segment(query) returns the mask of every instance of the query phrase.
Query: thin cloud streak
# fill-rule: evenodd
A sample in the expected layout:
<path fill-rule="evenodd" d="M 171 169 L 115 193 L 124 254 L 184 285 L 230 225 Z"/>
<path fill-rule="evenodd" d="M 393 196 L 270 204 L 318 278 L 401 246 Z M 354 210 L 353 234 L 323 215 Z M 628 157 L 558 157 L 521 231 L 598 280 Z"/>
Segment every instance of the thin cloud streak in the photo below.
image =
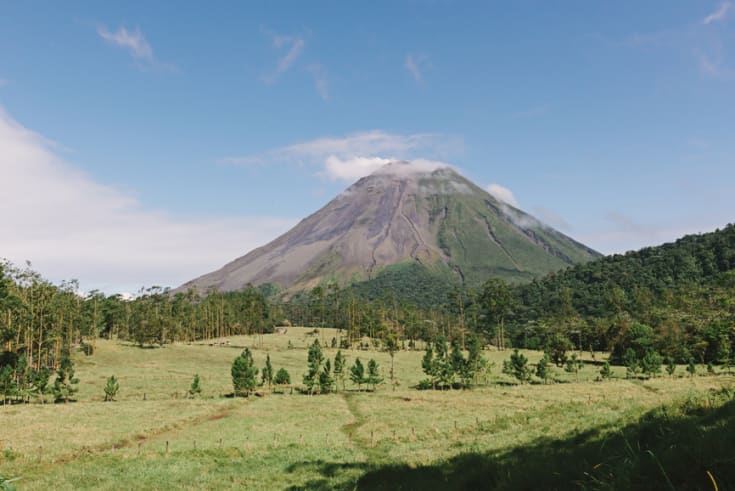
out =
<path fill-rule="evenodd" d="M 702 22 L 703 25 L 708 25 L 714 22 L 722 21 L 727 17 L 728 13 L 732 7 L 732 2 L 726 1 L 720 4 L 717 10 L 705 17 Z"/>
<path fill-rule="evenodd" d="M 271 150 L 260 154 L 241 157 L 230 157 L 222 159 L 223 163 L 246 166 L 290 164 L 317 166 L 322 167 L 320 175 L 333 179 L 341 179 L 348 180 L 358 174 L 342 171 L 350 162 L 354 168 L 375 169 L 380 162 L 385 163 L 395 160 L 405 160 L 412 161 L 426 158 L 443 161 L 450 160 L 463 152 L 464 145 L 462 139 L 446 135 L 426 133 L 418 134 L 393 134 L 378 130 L 356 133 L 341 137 L 326 137 Z"/>
<path fill-rule="evenodd" d="M 133 59 L 140 68 L 173 69 L 173 65 L 162 62 L 156 58 L 152 47 L 138 27 L 133 32 L 121 26 L 118 30 L 113 32 L 109 30 L 103 25 L 97 26 L 97 33 L 99 37 L 109 44 L 125 50 Z"/>

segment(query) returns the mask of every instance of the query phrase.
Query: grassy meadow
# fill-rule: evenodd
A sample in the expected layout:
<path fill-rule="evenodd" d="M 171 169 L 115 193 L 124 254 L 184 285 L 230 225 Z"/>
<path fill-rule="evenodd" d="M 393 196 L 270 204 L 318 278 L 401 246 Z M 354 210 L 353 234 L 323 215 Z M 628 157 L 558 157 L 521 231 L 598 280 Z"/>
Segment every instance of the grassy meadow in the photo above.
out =
<path fill-rule="evenodd" d="M 602 355 L 598 353 L 594 362 L 587 352 L 584 367 L 577 376 L 554 366 L 555 384 L 517 384 L 500 370 L 510 352 L 484 351 L 493 365 L 485 386 L 463 391 L 419 391 L 412 387 L 425 376 L 421 371 L 422 351 L 399 351 L 395 357 L 396 387 L 389 383 L 390 356 L 385 352 L 346 350 L 349 367 L 356 357 L 377 359 L 386 381 L 375 393 L 358 392 L 347 381 L 347 391 L 310 397 L 287 389 L 261 397 L 231 398 L 230 364 L 244 347 L 252 348 L 257 366 L 262 367 L 269 352 L 275 370 L 286 368 L 297 386 L 306 370 L 307 346 L 317 337 L 327 346 L 337 331 L 322 328 L 316 336 L 308 329 L 291 327 L 286 334 L 232 337 L 212 343 L 180 344 L 148 349 L 114 341 L 98 340 L 94 356 L 74 355 L 80 389 L 75 403 L 0 406 L 0 477 L 19 477 L 17 489 L 346 489 L 445 489 L 464 469 L 483 467 L 471 458 L 497 459 L 510 465 L 496 483 L 485 482 L 485 486 L 508 487 L 522 477 L 511 465 L 515 454 L 529 460 L 554 448 L 573 452 L 614 435 L 625 435 L 653 413 L 663 411 L 667 425 L 705 416 L 733 405 L 719 391 L 735 387 L 735 377 L 728 375 L 687 377 L 681 366 L 673 378 L 664 375 L 650 380 L 626 380 L 624 370 L 616 366 L 613 380 L 597 382 Z M 121 386 L 115 402 L 103 402 L 105 380 L 114 373 Z M 196 372 L 201 376 L 202 396 L 191 400 L 184 396 Z M 609 489 L 594 482 L 611 482 L 612 476 L 585 476 L 580 488 Z M 654 470 L 660 478 L 654 487 L 665 487 L 677 469 L 668 469 L 664 463 Z M 729 412 L 715 422 L 731 432 Z M 525 352 L 532 364 L 542 356 L 541 352 Z M 325 349 L 325 355 L 333 358 L 337 350 Z M 702 470 L 703 485 L 710 481 Z M 636 444 L 624 439 L 633 451 Z M 465 482 L 468 489 L 478 486 Z"/>

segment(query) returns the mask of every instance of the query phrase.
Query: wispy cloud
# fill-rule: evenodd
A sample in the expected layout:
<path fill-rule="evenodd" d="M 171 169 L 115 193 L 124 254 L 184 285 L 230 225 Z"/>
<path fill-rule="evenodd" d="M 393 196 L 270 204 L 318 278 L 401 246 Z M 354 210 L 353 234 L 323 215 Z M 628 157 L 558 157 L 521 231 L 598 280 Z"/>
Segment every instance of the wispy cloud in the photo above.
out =
<path fill-rule="evenodd" d="M 499 184 L 495 183 L 490 183 L 486 188 L 487 192 L 497 199 L 516 208 L 520 207 L 512 191 L 509 189 Z"/>
<path fill-rule="evenodd" d="M 101 288 L 108 292 L 133 291 L 143 284 L 154 284 L 176 286 L 198 275 L 216 268 L 253 248 L 261 245 L 288 229 L 296 221 L 288 218 L 248 216 L 176 216 L 161 210 L 147 208 L 134 197 L 112 186 L 99 183 L 56 155 L 57 146 L 40 135 L 21 125 L 0 108 L 0 166 L 3 178 L 3 190 L 0 194 L 0 209 L 15 211 L 3 217 L 3 225 L 13 233 L 0 235 L 0 255 L 18 263 L 30 259 L 38 270 L 55 281 L 78 277 L 84 289 Z"/>
<path fill-rule="evenodd" d="M 97 34 L 106 42 L 127 51 L 140 67 L 171 68 L 171 65 L 160 62 L 155 55 L 153 49 L 138 27 L 134 31 L 121 27 L 113 32 L 103 25 L 97 27 Z"/>
<path fill-rule="evenodd" d="M 283 74 L 288 71 L 291 67 L 302 54 L 305 46 L 305 40 L 299 36 L 283 35 L 267 31 L 265 33 L 271 37 L 272 44 L 281 54 L 277 60 L 275 69 L 263 78 L 264 82 L 268 84 L 272 84 Z"/>
<path fill-rule="evenodd" d="M 702 21 L 702 25 L 708 25 L 712 23 L 724 20 L 727 16 L 733 5 L 731 1 L 723 1 L 718 7 L 715 11 L 705 17 Z"/>
<path fill-rule="evenodd" d="M 268 165 L 281 163 L 317 166 L 321 167 L 320 175 L 337 180 L 349 180 L 366 175 L 390 161 L 427 159 L 446 161 L 462 153 L 464 144 L 461 138 L 440 134 L 425 133 L 417 134 L 393 134 L 378 130 L 356 133 L 341 137 L 326 137 L 271 150 L 260 154 L 242 157 L 224 158 L 221 162 L 238 165 Z"/>
<path fill-rule="evenodd" d="M 423 54 L 415 55 L 412 53 L 407 53 L 404 63 L 404 68 L 409 71 L 417 83 L 424 83 L 423 71 L 426 69 L 431 67 L 428 56 Z"/>
<path fill-rule="evenodd" d="M 313 78 L 314 82 L 315 88 L 317 92 L 323 100 L 327 101 L 329 98 L 329 85 L 327 76 L 325 68 L 319 64 L 312 64 L 307 68 Z"/>

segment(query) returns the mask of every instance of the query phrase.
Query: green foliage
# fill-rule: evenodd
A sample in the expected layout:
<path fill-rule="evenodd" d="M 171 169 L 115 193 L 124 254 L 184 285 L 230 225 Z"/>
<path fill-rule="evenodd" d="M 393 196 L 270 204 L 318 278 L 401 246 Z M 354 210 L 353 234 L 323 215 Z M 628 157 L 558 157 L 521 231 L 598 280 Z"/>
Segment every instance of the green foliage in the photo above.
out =
<path fill-rule="evenodd" d="M 119 383 L 114 375 L 111 375 L 107 380 L 106 384 L 104 388 L 105 397 L 105 401 L 108 402 L 114 401 L 115 397 L 119 391 Z"/>
<path fill-rule="evenodd" d="M 202 391 L 200 379 L 199 375 L 195 374 L 192 382 L 188 391 L 188 395 L 190 398 L 194 398 L 200 395 Z"/>
<path fill-rule="evenodd" d="M 567 337 L 562 334 L 557 332 L 552 335 L 547 341 L 545 349 L 545 355 L 558 367 L 562 367 L 567 361 L 567 352 L 573 348 L 571 341 Z"/>
<path fill-rule="evenodd" d="M 667 357 L 665 361 L 665 363 L 666 367 L 665 367 L 667 374 L 671 377 L 673 377 L 676 370 L 676 364 L 673 358 L 674 357 Z"/>
<path fill-rule="evenodd" d="M 75 378 L 75 374 L 73 364 L 71 358 L 67 355 L 63 355 L 57 372 L 57 376 L 53 387 L 53 391 L 55 398 L 55 402 L 62 402 L 66 403 L 73 400 L 73 396 L 78 392 L 78 387 L 79 379 Z"/>
<path fill-rule="evenodd" d="M 366 383 L 373 386 L 373 390 L 376 390 L 378 384 L 383 383 L 383 378 L 380 376 L 378 364 L 373 358 L 368 361 L 368 367 Z"/>
<path fill-rule="evenodd" d="M 690 359 L 687 365 L 686 371 L 692 376 L 692 377 L 696 375 L 697 371 L 695 363 L 693 359 Z"/>
<path fill-rule="evenodd" d="M 578 375 L 583 366 L 583 360 L 579 359 L 576 353 L 572 353 L 571 357 L 568 359 L 564 369 L 568 373 L 574 373 L 578 381 Z"/>
<path fill-rule="evenodd" d="M 321 393 L 329 393 L 333 391 L 334 387 L 334 379 L 332 375 L 331 367 L 331 363 L 329 359 L 326 359 L 324 363 L 323 367 L 319 375 L 319 387 Z"/>
<path fill-rule="evenodd" d="M 638 356 L 633 348 L 628 348 L 623 357 L 622 360 L 623 363 L 626 368 L 626 372 L 627 376 L 635 376 L 638 372 L 640 368 Z"/>
<path fill-rule="evenodd" d="M 339 383 L 341 382 L 343 386 L 343 390 L 345 389 L 344 385 L 345 371 L 347 361 L 341 350 L 339 350 L 335 356 L 334 361 L 334 367 L 335 387 L 338 391 L 339 387 Z"/>
<path fill-rule="evenodd" d="M 277 385 L 287 385 L 291 384 L 291 378 L 289 372 L 284 368 L 280 368 L 276 373 L 274 379 L 274 383 Z"/>
<path fill-rule="evenodd" d="M 313 394 L 315 390 L 318 390 L 320 385 L 320 374 L 324 360 L 324 356 L 318 339 L 315 339 L 311 346 L 309 348 L 307 359 L 307 372 L 303 376 L 303 382 L 306 386 L 310 394 Z"/>
<path fill-rule="evenodd" d="M 261 373 L 261 385 L 267 385 L 268 389 L 270 389 L 273 382 L 274 373 L 269 354 L 266 354 L 266 362 L 264 367 Z"/>
<path fill-rule="evenodd" d="M 350 369 L 350 379 L 352 383 L 357 385 L 360 391 L 362 385 L 368 382 L 367 378 L 365 376 L 365 368 L 358 356 Z"/>
<path fill-rule="evenodd" d="M 519 382 L 523 383 L 529 380 L 531 375 L 531 371 L 528 364 L 528 359 L 524 354 L 520 353 L 518 349 L 515 349 L 511 355 L 509 360 L 504 361 L 503 366 L 503 372 L 516 378 Z"/>
<path fill-rule="evenodd" d="M 640 361 L 640 366 L 642 372 L 650 377 L 655 377 L 656 374 L 660 373 L 663 359 L 654 349 L 649 349 Z"/>
<path fill-rule="evenodd" d="M 606 380 L 611 378 L 613 374 L 609 361 L 605 361 L 601 369 L 600 370 L 600 375 L 603 380 Z"/>
<path fill-rule="evenodd" d="M 540 379 L 546 384 L 551 375 L 550 362 L 549 356 L 545 354 L 539 361 L 536 365 L 536 376 Z"/>
<path fill-rule="evenodd" d="M 256 388 L 256 378 L 258 370 L 255 366 L 251 351 L 246 347 L 241 354 L 234 359 L 231 369 L 231 373 L 234 390 L 234 395 L 237 397 L 242 396 L 247 397 Z"/>

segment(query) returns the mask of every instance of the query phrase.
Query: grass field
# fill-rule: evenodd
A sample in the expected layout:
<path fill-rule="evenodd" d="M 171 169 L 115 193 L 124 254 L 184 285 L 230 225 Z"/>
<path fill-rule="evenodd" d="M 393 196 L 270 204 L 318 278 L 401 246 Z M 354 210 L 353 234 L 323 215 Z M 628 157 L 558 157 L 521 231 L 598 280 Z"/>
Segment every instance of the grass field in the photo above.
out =
<path fill-rule="evenodd" d="M 420 369 L 423 352 L 400 351 L 394 358 L 399 386 L 382 385 L 374 394 L 349 390 L 337 394 L 310 396 L 289 392 L 239 399 L 224 397 L 232 391 L 229 366 L 245 345 L 253 350 L 257 366 L 262 366 L 268 352 L 275 368 L 286 367 L 297 384 L 306 368 L 306 348 L 315 337 L 306 329 L 290 327 L 286 334 L 229 338 L 221 345 L 197 344 L 145 349 L 118 342 L 100 340 L 94 356 L 76 355 L 77 374 L 81 381 L 78 402 L 67 404 L 37 404 L 0 407 L 0 476 L 19 477 L 18 489 L 228 489 L 347 489 L 372 487 L 362 477 L 384 466 L 401 466 L 406 471 L 426 468 L 468 455 L 493 455 L 532 447 L 540 442 L 573 440 L 581 435 L 614 433 L 627 426 L 636 425 L 642 415 L 664 405 L 695 400 L 706 406 L 711 391 L 735 386 L 735 377 L 726 375 L 625 380 L 623 371 L 617 368 L 615 380 L 596 382 L 599 369 L 589 357 L 578 377 L 555 368 L 556 384 L 516 384 L 499 371 L 509 352 L 485 351 L 486 357 L 494 364 L 488 386 L 466 391 L 419 391 L 411 387 L 424 377 Z M 349 360 L 376 358 L 387 380 L 391 358 L 384 352 L 346 350 Z M 119 378 L 120 392 L 115 402 L 103 403 L 105 378 L 114 374 Z M 201 376 L 203 396 L 194 400 L 183 397 L 196 372 Z M 326 328 L 317 335 L 326 345 L 336 333 Z M 542 353 L 526 352 L 533 363 Z M 326 355 L 333 357 L 337 350 L 326 349 Z"/>

